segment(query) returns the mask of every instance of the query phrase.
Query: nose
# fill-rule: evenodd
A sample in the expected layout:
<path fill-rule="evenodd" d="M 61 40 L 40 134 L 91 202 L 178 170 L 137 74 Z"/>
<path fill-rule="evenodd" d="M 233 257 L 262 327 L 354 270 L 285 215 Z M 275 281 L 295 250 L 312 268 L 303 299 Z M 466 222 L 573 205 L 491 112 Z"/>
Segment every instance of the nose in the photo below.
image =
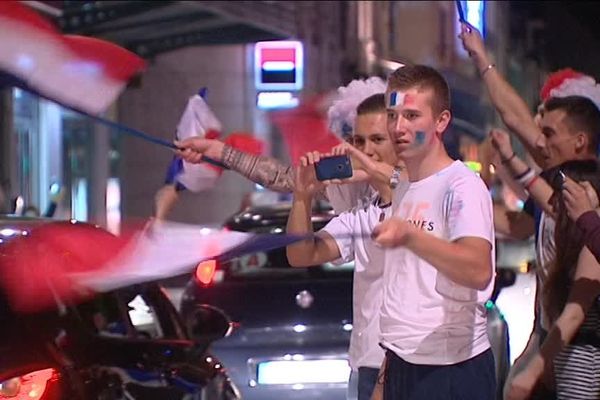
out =
<path fill-rule="evenodd" d="M 363 151 L 366 155 L 371 156 L 372 156 L 374 152 L 373 145 L 369 140 L 366 140 L 363 149 Z"/>
<path fill-rule="evenodd" d="M 402 137 L 406 132 L 406 123 L 407 121 L 400 115 L 398 115 L 395 119 L 391 120 L 388 127 L 389 133 L 392 138 L 395 139 Z"/>
<path fill-rule="evenodd" d="M 536 148 L 541 149 L 545 149 L 546 145 L 546 139 L 544 135 L 542 134 L 540 134 L 536 139 L 535 144 Z"/>

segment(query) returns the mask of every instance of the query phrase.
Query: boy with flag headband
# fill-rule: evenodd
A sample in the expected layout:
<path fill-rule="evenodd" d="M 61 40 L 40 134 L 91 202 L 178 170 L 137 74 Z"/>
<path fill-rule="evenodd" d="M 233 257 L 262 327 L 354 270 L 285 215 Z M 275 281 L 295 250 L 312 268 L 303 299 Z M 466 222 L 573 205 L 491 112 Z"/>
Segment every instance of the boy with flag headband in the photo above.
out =
<path fill-rule="evenodd" d="M 482 179 L 460 161 L 451 159 L 445 149 L 442 138 L 451 121 L 450 92 L 447 82 L 439 72 L 429 66 L 415 65 L 398 68 L 389 77 L 386 91 L 387 127 L 398 157 L 404 162 L 408 176 L 408 186 L 394 190 L 391 216 L 373 230 L 373 241 L 386 249 L 383 272 L 383 298 L 380 316 L 380 343 L 387 351 L 373 399 L 398 400 L 434 400 L 438 399 L 493 400 L 496 394 L 496 378 L 494 358 L 487 335 L 487 313 L 485 304 L 492 294 L 495 258 L 491 197 Z"/>

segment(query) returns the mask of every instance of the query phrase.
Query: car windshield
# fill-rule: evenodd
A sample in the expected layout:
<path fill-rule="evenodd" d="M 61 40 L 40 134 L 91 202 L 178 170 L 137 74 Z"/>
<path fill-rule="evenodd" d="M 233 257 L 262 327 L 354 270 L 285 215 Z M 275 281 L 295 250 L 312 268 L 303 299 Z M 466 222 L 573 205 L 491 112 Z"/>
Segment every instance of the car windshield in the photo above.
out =
<path fill-rule="evenodd" d="M 285 248 L 281 248 L 266 252 L 259 252 L 239 257 L 218 266 L 213 279 L 214 283 L 226 281 L 269 280 L 277 280 L 330 279 L 346 279 L 352 276 L 354 262 L 346 263 L 326 263 L 322 265 L 309 267 L 292 267 L 288 262 Z M 252 225 L 245 225 L 241 231 L 262 234 L 267 233 L 284 234 L 286 219 L 276 218 L 265 218 Z M 313 228 L 317 231 L 326 225 L 331 216 L 317 218 L 313 220 Z"/>

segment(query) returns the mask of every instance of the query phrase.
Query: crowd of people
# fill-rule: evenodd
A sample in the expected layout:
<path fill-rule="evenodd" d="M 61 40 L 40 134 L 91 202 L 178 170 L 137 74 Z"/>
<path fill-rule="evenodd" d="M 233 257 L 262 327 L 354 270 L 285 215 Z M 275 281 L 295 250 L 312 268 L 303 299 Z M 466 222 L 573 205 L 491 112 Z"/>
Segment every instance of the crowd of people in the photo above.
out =
<path fill-rule="evenodd" d="M 494 128 L 488 136 L 494 150 L 494 165 L 507 184 L 520 189 L 530 197 L 521 212 L 495 205 L 483 180 L 461 162 L 448 156 L 442 139 L 452 120 L 449 86 L 441 73 L 426 65 L 408 65 L 395 70 L 385 82 L 376 77 L 355 81 L 343 89 L 329 111 L 331 129 L 349 137 L 327 153 L 308 152 L 295 168 L 266 156 L 244 153 L 216 139 L 197 136 L 176 142 L 179 156 L 188 163 L 200 165 L 206 156 L 272 190 L 294 193 L 286 232 L 296 234 L 312 234 L 311 212 L 314 199 L 324 196 L 334 205 L 337 216 L 310 238 L 287 247 L 287 256 L 292 266 L 307 266 L 330 262 L 355 262 L 353 294 L 353 328 L 349 350 L 350 374 L 349 399 L 495 399 L 497 387 L 493 356 L 487 335 L 485 303 L 493 291 L 495 268 L 495 233 L 517 238 L 536 237 L 537 286 L 534 327 L 526 347 L 512 367 L 503 391 L 505 399 L 600 399 L 600 225 L 599 208 L 600 172 L 597 157 L 600 129 L 600 87 L 593 78 L 569 69 L 552 75 L 542 90 L 540 107 L 535 115 L 490 59 L 479 31 L 464 22 L 459 36 L 489 94 L 490 100 L 511 134 Z M 314 166 L 323 158 L 341 154 L 349 155 L 355 172 L 348 180 L 318 181 Z M 511 139 L 520 140 L 529 155 L 523 160 L 513 149 Z M 163 198 L 157 196 L 157 215 L 165 217 Z"/>

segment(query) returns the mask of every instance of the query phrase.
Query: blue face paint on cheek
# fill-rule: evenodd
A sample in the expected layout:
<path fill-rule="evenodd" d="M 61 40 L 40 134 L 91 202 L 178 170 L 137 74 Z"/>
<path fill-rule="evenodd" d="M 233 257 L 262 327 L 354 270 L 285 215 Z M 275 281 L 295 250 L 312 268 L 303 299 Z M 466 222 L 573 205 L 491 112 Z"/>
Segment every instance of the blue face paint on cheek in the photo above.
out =
<path fill-rule="evenodd" d="M 421 131 L 417 131 L 415 137 L 415 146 L 420 146 L 423 144 L 424 144 L 426 136 L 425 132 Z"/>

